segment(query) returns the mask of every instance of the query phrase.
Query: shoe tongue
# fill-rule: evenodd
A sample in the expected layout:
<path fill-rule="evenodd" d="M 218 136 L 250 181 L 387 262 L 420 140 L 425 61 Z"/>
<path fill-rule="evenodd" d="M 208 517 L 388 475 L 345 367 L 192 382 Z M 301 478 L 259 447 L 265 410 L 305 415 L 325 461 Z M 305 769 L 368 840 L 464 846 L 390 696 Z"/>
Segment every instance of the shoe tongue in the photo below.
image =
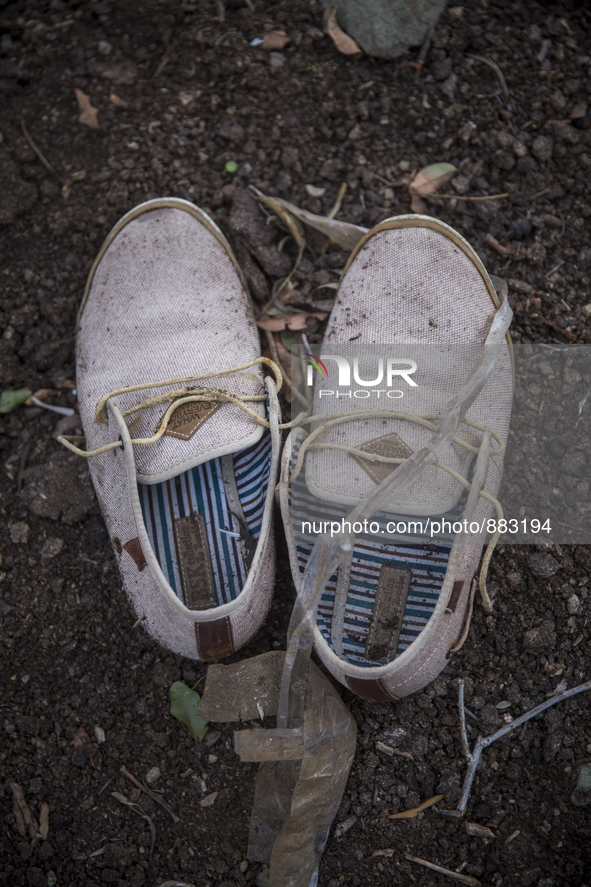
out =
<path fill-rule="evenodd" d="M 251 396 L 263 393 L 262 373 L 255 366 L 250 371 L 217 377 L 194 383 L 181 384 L 164 389 L 150 389 L 115 397 L 116 406 L 123 412 L 151 398 L 186 387 L 196 394 L 203 392 L 206 400 L 182 402 L 171 414 L 166 432 L 156 442 L 146 445 L 136 444 L 134 451 L 139 483 L 158 483 L 209 460 L 245 449 L 257 442 L 264 432 L 264 427 L 233 403 L 224 403 L 206 397 L 208 390 L 198 386 L 206 384 L 209 388 L 221 389 L 234 395 Z M 126 416 L 125 420 L 132 439 L 143 439 L 151 437 L 157 432 L 172 401 L 167 400 Z M 249 402 L 248 406 L 265 418 L 264 402 Z M 190 395 L 186 394 L 173 398 L 174 403 Z"/>

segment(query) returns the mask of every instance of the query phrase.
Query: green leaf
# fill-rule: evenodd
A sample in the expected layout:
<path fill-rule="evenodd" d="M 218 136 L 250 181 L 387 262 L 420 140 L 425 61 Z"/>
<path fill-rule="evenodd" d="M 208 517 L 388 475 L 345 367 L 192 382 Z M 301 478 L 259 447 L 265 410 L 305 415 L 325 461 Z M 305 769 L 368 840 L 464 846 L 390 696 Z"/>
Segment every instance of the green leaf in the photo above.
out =
<path fill-rule="evenodd" d="M 28 387 L 15 390 L 5 390 L 0 393 L 0 414 L 7 413 L 13 410 L 20 405 L 32 395 L 32 391 Z"/>
<path fill-rule="evenodd" d="M 291 352 L 293 351 L 297 353 L 299 346 L 299 338 L 298 333 L 287 329 L 281 332 L 281 341 L 283 345 L 287 350 Z"/>
<path fill-rule="evenodd" d="M 209 723 L 198 715 L 201 698 L 199 694 L 182 682 L 175 682 L 170 689 L 171 713 L 185 728 L 194 739 L 201 741 L 207 732 Z"/>
<path fill-rule="evenodd" d="M 236 172 L 238 168 L 238 164 L 235 160 L 230 160 L 225 163 L 224 173 L 232 174 Z"/>

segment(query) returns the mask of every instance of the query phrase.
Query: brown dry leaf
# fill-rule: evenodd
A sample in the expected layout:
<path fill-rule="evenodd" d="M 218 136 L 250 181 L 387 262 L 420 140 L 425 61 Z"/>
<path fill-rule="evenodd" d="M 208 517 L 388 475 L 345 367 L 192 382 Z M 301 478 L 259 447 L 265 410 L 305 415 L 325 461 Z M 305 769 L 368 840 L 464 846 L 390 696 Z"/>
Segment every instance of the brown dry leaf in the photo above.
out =
<path fill-rule="evenodd" d="M 423 802 L 417 807 L 394 814 L 388 816 L 389 819 L 409 819 L 414 818 L 422 812 L 437 803 L 445 796 L 441 794 L 432 797 L 429 799 Z"/>
<path fill-rule="evenodd" d="M 312 312 L 308 314 L 303 313 L 271 317 L 265 316 L 256 321 L 259 328 L 273 332 L 278 332 L 287 329 L 296 331 L 306 327 L 307 318 L 311 316 L 315 317 L 321 321 L 326 319 L 328 314 L 324 312 Z"/>
<path fill-rule="evenodd" d="M 86 176 L 86 170 L 83 170 L 67 175 L 63 184 L 61 192 L 63 198 L 67 200 L 70 195 L 73 183 L 79 181 L 83 180 Z"/>
<path fill-rule="evenodd" d="M 279 31 L 271 30 L 265 34 L 262 41 L 261 48 L 270 51 L 276 51 L 284 49 L 289 43 L 291 39 L 284 31 Z"/>
<path fill-rule="evenodd" d="M 40 401 L 44 401 L 47 397 L 52 395 L 56 393 L 55 390 L 44 388 L 46 389 L 39 389 L 25 401 L 25 405 L 30 406 L 35 406 L 35 405 L 32 399 L 33 397 Z"/>
<path fill-rule="evenodd" d="M 420 197 L 413 191 L 411 191 L 411 209 L 414 213 L 421 214 L 427 214 L 428 210 L 427 206 L 424 200 Z"/>
<path fill-rule="evenodd" d="M 38 826 L 26 802 L 24 794 L 19 784 L 15 783 L 10 783 L 13 794 L 13 814 L 15 818 L 17 827 L 22 836 L 26 837 L 28 832 L 31 839 L 36 839 L 38 832 Z"/>
<path fill-rule="evenodd" d="M 435 193 L 439 188 L 450 180 L 457 170 L 457 168 L 451 164 L 442 162 L 429 165 L 418 171 L 412 179 L 409 185 L 410 190 L 422 197 Z"/>
<path fill-rule="evenodd" d="M 49 805 L 46 801 L 41 804 L 40 812 L 39 833 L 43 840 L 47 840 L 49 829 Z"/>
<path fill-rule="evenodd" d="M 385 857 L 389 858 L 393 856 L 394 850 L 390 848 L 386 848 L 384 849 L 377 850 L 372 853 L 372 857 Z"/>
<path fill-rule="evenodd" d="M 93 129 L 98 128 L 98 109 L 92 106 L 89 96 L 81 90 L 77 88 L 74 91 L 80 113 L 78 118 L 78 122 Z"/>
<path fill-rule="evenodd" d="M 90 740 L 89 736 L 82 726 L 80 727 L 72 741 L 72 745 L 76 748 L 83 748 Z"/>
<path fill-rule="evenodd" d="M 207 795 L 201 800 L 200 805 L 202 808 L 210 806 L 214 803 L 218 795 L 218 792 L 214 792 Z"/>
<path fill-rule="evenodd" d="M 337 22 L 337 5 L 332 5 L 329 10 L 326 22 L 326 31 L 332 40 L 337 50 L 343 54 L 350 56 L 357 57 L 361 55 L 362 51 L 358 44 L 340 28 Z"/>
<path fill-rule="evenodd" d="M 109 97 L 111 102 L 116 108 L 125 109 L 129 107 L 128 103 L 121 98 L 115 93 L 111 93 Z"/>
<path fill-rule="evenodd" d="M 481 825 L 476 823 L 470 822 L 466 822 L 465 825 L 467 834 L 471 836 L 476 836 L 484 838 L 493 839 L 496 837 L 490 828 Z"/>

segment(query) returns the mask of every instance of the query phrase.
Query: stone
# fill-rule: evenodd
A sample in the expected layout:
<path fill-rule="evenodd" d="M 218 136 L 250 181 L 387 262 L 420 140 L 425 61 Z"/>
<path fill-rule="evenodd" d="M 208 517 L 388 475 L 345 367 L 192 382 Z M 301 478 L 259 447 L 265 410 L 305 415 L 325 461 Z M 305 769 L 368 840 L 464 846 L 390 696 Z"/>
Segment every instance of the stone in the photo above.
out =
<path fill-rule="evenodd" d="M 271 52 L 269 57 L 269 61 L 270 65 L 273 70 L 277 70 L 281 68 L 285 65 L 287 59 L 286 59 L 285 55 L 279 52 Z"/>
<path fill-rule="evenodd" d="M 366 54 L 377 58 L 394 59 L 405 52 L 412 46 L 418 46 L 422 44 L 429 29 L 434 26 L 446 4 L 445 0 L 338 0 L 337 23 L 348 35 L 354 39 Z M 322 0 L 325 9 L 329 9 L 333 4 L 333 0 Z"/>
<path fill-rule="evenodd" d="M 9 529 L 11 541 L 15 544 L 26 544 L 28 541 L 30 529 L 29 525 L 24 522 L 16 522 L 9 525 Z"/>
<path fill-rule="evenodd" d="M 581 308 L 583 314 L 587 319 L 591 318 L 591 303 L 590 303 L 586 305 Z"/>
<path fill-rule="evenodd" d="M 591 764 L 584 764 L 579 772 L 576 789 L 572 794 L 570 800 L 573 805 L 579 807 L 587 806 L 591 804 Z"/>
<path fill-rule="evenodd" d="M 257 875 L 255 881 L 256 887 L 269 887 L 270 883 L 270 870 L 268 866 L 264 865 L 260 870 Z"/>
<path fill-rule="evenodd" d="M 567 610 L 570 615 L 575 615 L 578 611 L 580 607 L 580 600 L 578 596 L 574 593 L 567 599 Z"/>
<path fill-rule="evenodd" d="M 557 560 L 550 554 L 542 552 L 533 552 L 528 559 L 528 564 L 532 571 L 537 575 L 546 578 L 552 576 L 560 570 L 561 566 Z"/>
<path fill-rule="evenodd" d="M 161 775 L 160 769 L 156 766 L 150 769 L 146 775 L 146 780 L 149 785 L 151 785 L 157 782 Z"/>
<path fill-rule="evenodd" d="M 555 458 L 560 458 L 564 456 L 567 451 L 567 449 L 564 443 L 558 439 L 554 439 L 548 443 L 547 448 L 548 454 Z"/>
<path fill-rule="evenodd" d="M 20 493 L 21 500 L 36 515 L 54 520 L 62 519 L 65 523 L 75 523 L 88 514 L 96 506 L 87 463 L 56 444 L 56 450 L 45 464 L 27 468 L 23 473 L 24 486 Z"/>
<path fill-rule="evenodd" d="M 63 538 L 50 537 L 46 539 L 41 552 L 41 557 L 45 559 L 51 559 L 60 553 L 63 549 L 65 544 Z"/>
<path fill-rule="evenodd" d="M 531 652 L 537 653 L 549 650 L 555 647 L 556 643 L 556 632 L 549 626 L 544 624 L 526 631 L 523 637 L 523 644 L 526 649 Z"/>
<path fill-rule="evenodd" d="M 536 159 L 541 162 L 546 162 L 551 159 L 553 152 L 553 140 L 547 136 L 539 135 L 534 141 L 531 148 L 531 152 Z"/>

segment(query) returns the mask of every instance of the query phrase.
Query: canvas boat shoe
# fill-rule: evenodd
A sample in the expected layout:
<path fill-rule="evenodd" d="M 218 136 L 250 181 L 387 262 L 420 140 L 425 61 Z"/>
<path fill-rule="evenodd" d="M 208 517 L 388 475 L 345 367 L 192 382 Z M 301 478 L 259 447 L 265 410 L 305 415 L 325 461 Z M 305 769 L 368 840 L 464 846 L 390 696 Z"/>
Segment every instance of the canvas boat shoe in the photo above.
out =
<path fill-rule="evenodd" d="M 354 541 L 323 590 L 316 615 L 313 644 L 324 665 L 343 684 L 365 699 L 376 701 L 394 700 L 419 690 L 436 677 L 466 638 L 477 583 L 474 579 L 487 536 L 493 534 L 483 560 L 479 586 L 486 606 L 486 569 L 498 536 L 489 522 L 503 516 L 497 497 L 512 406 L 512 350 L 506 334 L 511 318 L 504 282 L 497 281 L 501 299 L 476 252 L 455 230 L 433 218 L 415 215 L 388 219 L 363 236 L 346 265 L 318 359 L 310 356 L 308 373 L 314 376 L 312 422 L 292 429 L 281 459 L 280 499 L 294 581 L 298 591 L 318 533 L 341 524 Z M 439 455 L 407 487 L 388 493 L 396 472 L 429 448 L 459 401 L 466 407 L 456 432 L 440 445 Z M 369 526 L 347 527 L 347 517 L 373 496 L 382 498 Z M 473 369 L 481 360 L 477 386 Z M 382 388 L 382 401 L 374 396 Z"/>
<path fill-rule="evenodd" d="M 170 198 L 147 201 L 126 214 L 109 234 L 92 267 L 80 313 L 77 334 L 77 385 L 81 417 L 86 440 L 84 453 L 79 439 L 61 439 L 72 450 L 89 457 L 90 471 L 129 599 L 143 625 L 159 643 L 178 654 L 198 660 L 214 660 L 234 652 L 252 637 L 268 612 L 274 583 L 273 496 L 280 453 L 279 414 L 275 381 L 260 353 L 259 337 L 245 284 L 232 250 L 213 220 L 188 201 Z"/>

